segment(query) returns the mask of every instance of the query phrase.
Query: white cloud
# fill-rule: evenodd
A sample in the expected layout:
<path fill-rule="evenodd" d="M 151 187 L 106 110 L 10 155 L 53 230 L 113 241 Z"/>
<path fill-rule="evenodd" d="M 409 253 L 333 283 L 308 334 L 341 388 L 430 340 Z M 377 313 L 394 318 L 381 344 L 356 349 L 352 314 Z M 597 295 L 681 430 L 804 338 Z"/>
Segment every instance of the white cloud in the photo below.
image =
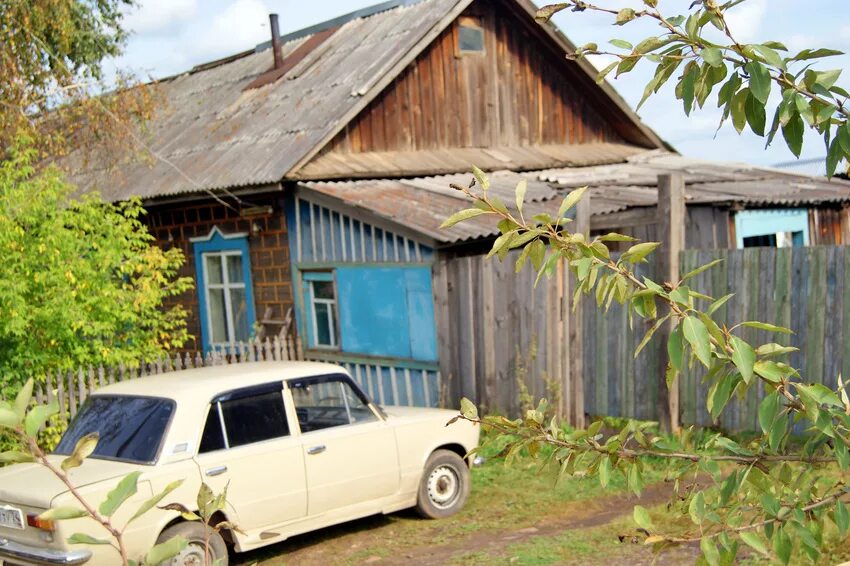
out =
<path fill-rule="evenodd" d="M 215 15 L 211 23 L 202 30 L 194 29 L 190 30 L 191 36 L 184 41 L 193 58 L 213 58 L 238 52 L 252 47 L 270 37 L 268 15 L 270 11 L 263 0 L 235 0 L 229 4 Z"/>
<path fill-rule="evenodd" d="M 127 29 L 139 34 L 160 33 L 173 28 L 195 18 L 198 12 L 198 5 L 197 0 L 143 0 L 140 5 L 129 8 L 125 15 L 124 25 Z"/>
<path fill-rule="evenodd" d="M 735 37 L 738 41 L 747 42 L 757 39 L 761 28 L 762 23 L 767 11 L 768 0 L 751 0 L 729 10 L 726 14 L 726 18 L 730 28 Z"/>

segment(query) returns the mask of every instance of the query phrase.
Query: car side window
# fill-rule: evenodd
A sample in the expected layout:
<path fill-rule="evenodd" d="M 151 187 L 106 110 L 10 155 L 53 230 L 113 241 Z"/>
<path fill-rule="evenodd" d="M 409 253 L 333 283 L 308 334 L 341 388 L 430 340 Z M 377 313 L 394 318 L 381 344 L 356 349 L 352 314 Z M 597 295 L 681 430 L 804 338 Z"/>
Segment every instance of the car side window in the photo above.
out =
<path fill-rule="evenodd" d="M 291 390 L 301 432 L 307 432 L 340 426 L 377 420 L 376 416 L 363 397 L 352 386 L 348 379 L 340 376 L 320 376 L 291 381 L 289 385 Z"/>
<path fill-rule="evenodd" d="M 237 390 L 221 395 L 211 403 L 201 440 L 199 452 L 205 453 L 226 448 L 233 448 L 267 440 L 288 436 L 289 432 L 282 396 L 282 384 L 277 383 Z"/>

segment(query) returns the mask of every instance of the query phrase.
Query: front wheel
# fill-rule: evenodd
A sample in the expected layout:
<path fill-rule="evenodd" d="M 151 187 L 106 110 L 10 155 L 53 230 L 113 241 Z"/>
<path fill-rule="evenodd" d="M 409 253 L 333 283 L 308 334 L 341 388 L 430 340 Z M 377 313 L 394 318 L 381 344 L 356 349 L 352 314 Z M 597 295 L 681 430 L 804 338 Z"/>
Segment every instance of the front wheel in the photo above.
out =
<path fill-rule="evenodd" d="M 178 555 L 167 561 L 162 562 L 159 566 L 204 566 L 208 564 L 219 566 L 228 566 L 228 558 L 227 547 L 221 535 L 208 526 L 199 522 L 183 522 L 172 526 L 163 531 L 158 538 L 157 544 L 163 543 L 176 536 L 181 536 L 188 541 L 188 545 Z M 205 558 L 205 541 L 209 539 L 207 560 Z"/>
<path fill-rule="evenodd" d="M 426 518 L 437 519 L 449 517 L 459 511 L 467 500 L 470 490 L 470 472 L 463 459 L 455 453 L 448 450 L 441 450 L 433 452 L 427 462 L 420 483 L 416 508 L 418 513 Z"/>

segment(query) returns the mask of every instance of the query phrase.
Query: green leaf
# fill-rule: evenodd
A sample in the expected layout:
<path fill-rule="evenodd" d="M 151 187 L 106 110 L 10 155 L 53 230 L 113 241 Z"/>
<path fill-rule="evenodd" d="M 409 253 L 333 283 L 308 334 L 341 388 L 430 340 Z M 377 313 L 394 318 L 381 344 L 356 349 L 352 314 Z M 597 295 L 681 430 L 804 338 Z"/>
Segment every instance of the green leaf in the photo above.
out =
<path fill-rule="evenodd" d="M 648 531 L 652 531 L 653 525 L 648 512 L 645 508 L 639 505 L 635 505 L 633 512 L 633 517 L 636 524 L 640 527 Z"/>
<path fill-rule="evenodd" d="M 713 538 L 704 537 L 700 541 L 700 547 L 707 563 L 711 566 L 719 566 L 720 562 L 720 556 L 716 545 Z"/>
<path fill-rule="evenodd" d="M 829 146 L 826 162 L 826 174 L 829 178 L 833 177 L 837 169 L 838 165 L 845 155 L 843 148 L 840 143 L 838 137 L 831 142 Z"/>
<path fill-rule="evenodd" d="M 754 45 L 753 47 L 765 60 L 768 64 L 776 68 L 784 70 L 786 65 L 781 56 L 772 48 L 763 44 L 761 45 Z"/>
<path fill-rule="evenodd" d="M 546 247 L 545 243 L 541 240 L 536 240 L 529 245 L 531 249 L 529 255 L 535 271 L 539 271 L 543 265 L 544 261 L 545 261 Z"/>
<path fill-rule="evenodd" d="M 147 512 L 160 502 L 163 498 L 180 486 L 184 481 L 181 479 L 170 483 L 158 494 L 145 501 L 131 518 L 126 522 L 129 524 Z"/>
<path fill-rule="evenodd" d="M 19 427 L 21 419 L 19 419 L 15 411 L 4 407 L 0 407 L 0 427 L 13 429 Z"/>
<path fill-rule="evenodd" d="M 684 350 L 683 337 L 681 325 L 679 325 L 669 334 L 667 345 L 668 357 L 673 368 L 678 371 L 682 371 L 683 367 Z"/>
<path fill-rule="evenodd" d="M 516 230 L 500 235 L 494 242 L 492 248 L 485 258 L 489 258 L 504 251 L 508 251 L 511 242 L 517 235 Z"/>
<path fill-rule="evenodd" d="M 785 533 L 784 529 L 778 529 L 773 538 L 773 547 L 776 554 L 782 564 L 789 564 L 793 546 L 790 537 Z"/>
<path fill-rule="evenodd" d="M 846 536 L 847 533 L 850 528 L 850 513 L 843 502 L 837 501 L 835 506 L 834 515 L 834 521 L 840 532 L 842 537 Z"/>
<path fill-rule="evenodd" d="M 29 378 L 17 394 L 14 405 L 14 409 L 19 422 L 23 420 L 27 409 L 31 401 L 34 384 L 33 379 Z"/>
<path fill-rule="evenodd" d="M 669 298 L 674 301 L 678 303 L 686 306 L 690 305 L 690 289 L 686 286 L 681 286 L 674 289 L 669 293 Z"/>
<path fill-rule="evenodd" d="M 711 345 L 708 330 L 702 321 L 698 317 L 688 316 L 681 323 L 684 337 L 690 344 L 700 362 L 706 367 L 710 367 L 711 363 Z"/>
<path fill-rule="evenodd" d="M 753 375 L 753 368 L 755 363 L 756 357 L 754 350 L 747 342 L 736 336 L 731 336 L 730 341 L 730 345 L 733 351 L 732 358 L 733 362 L 739 371 L 745 383 L 749 384 Z"/>
<path fill-rule="evenodd" d="M 463 416 L 468 419 L 475 420 L 479 419 L 477 408 L 473 402 L 465 397 L 461 399 L 461 407 L 460 411 Z"/>
<path fill-rule="evenodd" d="M 781 409 L 778 392 L 774 391 L 773 393 L 766 395 L 759 405 L 758 417 L 760 426 L 764 433 L 767 434 L 772 428 Z"/>
<path fill-rule="evenodd" d="M 67 472 L 69 470 L 81 466 L 85 459 L 93 453 L 99 440 L 99 433 L 90 433 L 84 436 L 78 441 L 72 454 L 61 462 L 61 466 L 62 470 Z"/>
<path fill-rule="evenodd" d="M 521 212 L 527 190 L 527 179 L 523 179 L 518 182 L 515 190 L 515 194 L 517 210 Z"/>
<path fill-rule="evenodd" d="M 724 259 L 716 259 L 691 271 L 686 274 L 681 278 L 680 283 L 682 283 L 700 274 L 724 261 Z"/>
<path fill-rule="evenodd" d="M 784 414 L 780 414 L 770 429 L 768 436 L 769 445 L 770 449 L 775 451 L 779 449 L 781 442 L 787 433 L 788 423 L 788 416 Z"/>
<path fill-rule="evenodd" d="M 707 63 L 713 67 L 719 67 L 724 65 L 723 57 L 722 52 L 719 48 L 715 47 L 706 47 L 699 53 L 702 57 Z"/>
<path fill-rule="evenodd" d="M 752 90 L 746 101 L 745 107 L 745 111 L 747 122 L 754 133 L 763 137 L 765 133 L 766 117 L 765 105 L 754 97 Z"/>
<path fill-rule="evenodd" d="M 793 334 L 792 330 L 787 328 L 774 325 L 767 323 L 760 322 L 756 321 L 748 321 L 741 323 L 741 326 L 774 332 L 788 334 Z"/>
<path fill-rule="evenodd" d="M 769 557 L 770 553 L 761 537 L 756 532 L 750 531 L 742 531 L 739 535 L 742 541 L 758 552 Z"/>
<path fill-rule="evenodd" d="M 114 489 L 109 492 L 106 499 L 100 504 L 99 509 L 100 514 L 110 518 L 123 503 L 137 492 L 137 485 L 139 476 L 141 475 L 141 471 L 135 471 L 125 476 Z"/>
<path fill-rule="evenodd" d="M 735 387 L 737 386 L 739 379 L 736 374 L 726 374 L 712 385 L 708 393 L 707 408 L 711 416 L 715 419 L 719 417 L 731 397 Z"/>
<path fill-rule="evenodd" d="M 606 488 L 609 484 L 611 469 L 611 461 L 609 457 L 603 455 L 598 469 L 600 484 L 601 488 Z"/>
<path fill-rule="evenodd" d="M 482 188 L 485 193 L 489 189 L 490 185 L 490 180 L 488 176 L 479 168 L 473 165 L 472 168 L 472 172 L 477 182 Z"/>
<path fill-rule="evenodd" d="M 754 365 L 754 372 L 765 379 L 774 383 L 780 383 L 788 374 L 776 363 L 771 361 L 759 360 Z"/>
<path fill-rule="evenodd" d="M 188 546 L 188 541 L 181 536 L 176 536 L 163 543 L 154 546 L 147 554 L 144 561 L 145 565 L 157 565 L 167 561 L 174 557 L 184 550 Z"/>
<path fill-rule="evenodd" d="M 613 232 L 600 236 L 598 239 L 603 242 L 633 242 L 638 240 L 630 236 L 625 235 Z"/>
<path fill-rule="evenodd" d="M 84 510 L 79 508 L 67 506 L 52 508 L 42 513 L 38 517 L 38 519 L 43 520 L 57 521 L 88 517 L 88 513 Z"/>
<path fill-rule="evenodd" d="M 98 539 L 86 534 L 80 533 L 76 533 L 67 538 L 67 542 L 70 544 L 105 545 L 111 544 L 111 541 L 104 539 Z"/>
<path fill-rule="evenodd" d="M 709 307 L 706 311 L 706 314 L 710 316 L 712 315 L 720 308 L 730 299 L 734 296 L 734 293 L 730 293 L 714 301 Z"/>
<path fill-rule="evenodd" d="M 745 88 L 734 95 L 731 102 L 731 112 L 733 125 L 739 134 L 743 131 L 747 121 L 746 107 L 749 96 L 749 89 Z"/>
<path fill-rule="evenodd" d="M 596 77 L 596 81 L 598 84 L 604 82 L 606 76 L 619 65 L 619 61 L 615 61 L 607 66 L 598 73 Z"/>
<path fill-rule="evenodd" d="M 845 53 L 844 52 L 832 49 L 818 48 L 820 49 L 804 49 L 790 59 L 798 61 L 842 55 Z"/>
<path fill-rule="evenodd" d="M 30 410 L 25 419 L 25 430 L 27 435 L 33 439 L 37 436 L 39 431 L 52 416 L 58 414 L 59 410 L 58 403 L 54 401 L 47 405 L 37 405 Z"/>
<path fill-rule="evenodd" d="M 762 107 L 767 104 L 771 88 L 771 78 L 768 69 L 762 64 L 756 61 L 751 61 L 745 65 L 746 71 L 750 77 L 749 82 L 749 87 L 752 94 L 758 101 L 762 103 Z"/>
<path fill-rule="evenodd" d="M 569 7 L 569 3 L 557 3 L 555 4 L 551 4 L 544 6 L 536 11 L 534 19 L 540 23 L 548 22 L 554 14 Z"/>
<path fill-rule="evenodd" d="M 0 453 L 0 464 L 22 463 L 33 462 L 34 458 L 32 455 L 25 453 L 17 451 L 11 450 L 13 451 L 7 451 Z"/>
<path fill-rule="evenodd" d="M 703 492 L 699 492 L 693 496 L 689 504 L 688 512 L 691 518 L 692 522 L 698 525 L 702 523 L 705 513 L 705 504 Z"/>
<path fill-rule="evenodd" d="M 634 357 L 637 358 L 639 354 L 642 350 L 649 342 L 654 334 L 663 323 L 667 321 L 670 317 L 669 314 L 657 320 L 653 326 L 648 330 L 639 344 L 635 350 Z"/>
<path fill-rule="evenodd" d="M 644 242 L 630 247 L 622 256 L 625 261 L 626 256 L 630 262 L 634 264 L 641 262 L 660 245 L 660 242 Z"/>
<path fill-rule="evenodd" d="M 803 136 L 805 130 L 805 126 L 802 119 L 799 114 L 795 114 L 782 128 L 782 133 L 788 147 L 795 156 L 799 158 L 802 150 Z"/>
<path fill-rule="evenodd" d="M 447 229 L 463 221 L 485 214 L 492 214 L 492 211 L 487 211 L 476 208 L 472 208 L 468 209 L 462 210 L 452 215 L 441 224 L 440 229 Z"/>
<path fill-rule="evenodd" d="M 578 203 L 588 189 L 588 187 L 581 187 L 570 192 L 563 200 L 559 208 L 558 215 L 559 219 L 564 217 L 566 213 Z"/>
<path fill-rule="evenodd" d="M 611 44 L 622 49 L 625 49 L 630 51 L 633 50 L 633 46 L 630 42 L 620 39 L 613 39 L 608 42 Z"/>

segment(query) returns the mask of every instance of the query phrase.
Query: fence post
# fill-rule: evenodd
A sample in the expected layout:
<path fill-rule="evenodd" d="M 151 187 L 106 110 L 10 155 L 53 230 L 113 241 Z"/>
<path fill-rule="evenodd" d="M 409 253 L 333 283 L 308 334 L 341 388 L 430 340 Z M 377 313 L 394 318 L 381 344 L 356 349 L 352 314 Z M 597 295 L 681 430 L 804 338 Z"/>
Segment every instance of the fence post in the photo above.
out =
<path fill-rule="evenodd" d="M 657 257 L 657 276 L 660 282 L 677 283 L 680 276 L 680 252 L 685 248 L 685 231 L 686 213 L 684 176 L 680 173 L 658 175 L 658 219 L 657 226 L 661 244 Z M 666 379 L 666 370 L 669 360 L 667 349 L 667 343 L 674 323 L 670 320 L 660 328 L 656 339 L 659 352 L 658 394 L 659 422 L 665 431 L 677 431 L 680 426 L 679 401 L 679 382 L 674 383 L 668 390 Z M 658 315 L 663 316 L 669 310 L 665 306 Z"/>
<path fill-rule="evenodd" d="M 564 398 L 568 395 L 572 398 L 571 407 L 573 426 L 583 428 L 585 424 L 583 343 L 583 300 L 580 298 L 571 316 L 567 316 L 568 328 L 568 346 L 567 367 L 563 369 L 565 382 L 562 389 Z M 589 193 L 576 204 L 576 217 L 571 227 L 574 232 L 589 236 L 591 225 L 591 209 L 590 194 Z M 576 277 L 570 272 L 562 299 L 568 306 L 577 284 Z M 562 312 L 568 313 L 569 309 L 562 308 Z"/>

